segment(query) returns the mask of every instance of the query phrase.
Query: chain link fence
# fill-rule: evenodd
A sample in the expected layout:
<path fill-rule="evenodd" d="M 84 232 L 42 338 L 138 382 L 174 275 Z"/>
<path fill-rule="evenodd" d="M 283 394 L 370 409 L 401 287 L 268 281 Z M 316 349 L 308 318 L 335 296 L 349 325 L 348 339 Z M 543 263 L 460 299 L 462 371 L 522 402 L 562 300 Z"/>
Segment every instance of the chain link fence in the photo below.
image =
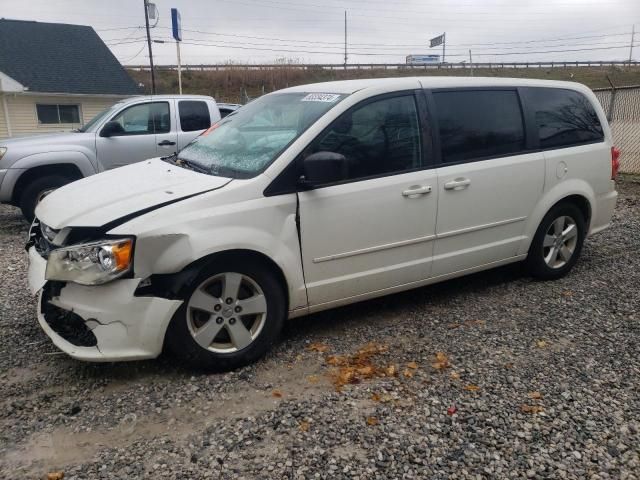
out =
<path fill-rule="evenodd" d="M 624 173 L 640 174 L 640 85 L 636 86 L 622 87 L 607 89 L 593 89 L 596 95 L 605 111 L 611 127 L 614 143 L 621 151 L 620 160 L 621 164 L 620 171 Z"/>

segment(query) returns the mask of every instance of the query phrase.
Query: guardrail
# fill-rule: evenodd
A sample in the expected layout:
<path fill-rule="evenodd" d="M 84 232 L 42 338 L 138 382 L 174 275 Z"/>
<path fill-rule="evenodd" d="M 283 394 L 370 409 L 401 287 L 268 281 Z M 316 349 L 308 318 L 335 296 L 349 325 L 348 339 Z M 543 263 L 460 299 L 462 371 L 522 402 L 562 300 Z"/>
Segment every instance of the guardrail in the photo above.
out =
<path fill-rule="evenodd" d="M 272 70 L 277 69 L 300 70 L 371 70 L 375 69 L 392 70 L 404 69 L 415 70 L 461 69 L 480 68 L 498 69 L 505 68 L 562 68 L 585 67 L 610 67 L 615 66 L 640 67 L 640 61 L 588 61 L 564 62 L 552 61 L 550 62 L 494 62 L 472 63 L 447 63 L 418 65 L 401 63 L 397 64 L 378 63 L 360 64 L 306 64 L 196 64 L 182 65 L 182 69 L 187 70 L 213 71 L 226 70 Z M 155 65 L 156 70 L 177 70 L 177 65 L 167 64 L 169 65 Z M 149 70 L 149 65 L 128 65 L 124 67 L 136 70 Z"/>

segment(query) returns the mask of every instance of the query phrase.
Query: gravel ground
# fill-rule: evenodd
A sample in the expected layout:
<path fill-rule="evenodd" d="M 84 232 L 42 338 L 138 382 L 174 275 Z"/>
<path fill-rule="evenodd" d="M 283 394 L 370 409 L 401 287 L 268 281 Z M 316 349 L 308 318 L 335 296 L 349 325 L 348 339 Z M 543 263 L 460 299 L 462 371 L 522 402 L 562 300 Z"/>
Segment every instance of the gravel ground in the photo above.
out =
<path fill-rule="evenodd" d="M 33 479 L 62 470 L 66 479 L 204 478 L 459 479 L 501 478 L 640 479 L 640 184 L 629 180 L 619 185 L 621 194 L 612 229 L 587 240 L 581 261 L 567 278 L 554 282 L 533 282 L 516 265 L 296 320 L 287 326 L 283 340 L 265 360 L 235 372 L 216 375 L 193 374 L 166 357 L 147 362 L 112 364 L 84 364 L 59 353 L 36 325 L 34 300 L 27 292 L 23 246 L 27 230 L 16 209 L 0 205 L 0 478 Z M 339 379 L 346 380 L 355 371 L 361 381 L 336 390 L 332 364 L 340 364 L 371 341 L 376 342 L 351 370 L 343 365 Z"/>

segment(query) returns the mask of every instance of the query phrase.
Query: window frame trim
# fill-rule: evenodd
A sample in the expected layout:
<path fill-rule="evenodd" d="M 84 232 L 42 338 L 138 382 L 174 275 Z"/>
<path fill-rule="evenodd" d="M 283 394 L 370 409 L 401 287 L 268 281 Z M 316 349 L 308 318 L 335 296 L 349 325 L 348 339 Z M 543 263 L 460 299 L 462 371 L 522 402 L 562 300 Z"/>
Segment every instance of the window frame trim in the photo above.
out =
<path fill-rule="evenodd" d="M 324 129 L 310 141 L 304 148 L 278 175 L 262 192 L 265 197 L 275 196 L 314 190 L 364 181 L 433 169 L 437 167 L 433 157 L 434 148 L 432 132 L 433 128 L 429 123 L 426 110 L 427 106 L 423 88 L 413 88 L 383 93 L 366 98 L 348 108 L 337 117 Z M 421 149 L 419 158 L 420 166 L 412 169 L 390 172 L 354 179 L 350 179 L 334 182 L 312 187 L 303 187 L 295 180 L 293 185 L 286 185 L 291 182 L 289 171 L 299 169 L 303 153 L 306 149 L 329 131 L 335 123 L 344 115 L 377 101 L 406 96 L 410 96 L 414 99 L 420 134 Z"/>
<path fill-rule="evenodd" d="M 133 132 L 117 134 L 112 135 L 108 138 L 119 137 L 141 136 L 146 135 L 166 135 L 172 133 L 171 124 L 171 103 L 167 100 L 151 100 L 153 101 L 142 102 L 127 106 L 116 113 L 108 120 L 104 122 L 98 133 L 99 137 L 108 122 L 115 121 L 114 119 L 121 115 L 128 110 L 142 105 L 159 104 L 163 103 L 167 105 L 169 113 L 169 130 L 166 132 L 155 132 L 151 133 L 147 132 Z"/>
<path fill-rule="evenodd" d="M 34 105 L 35 112 L 37 124 L 38 127 L 44 127 L 56 125 L 67 125 L 71 126 L 78 125 L 82 125 L 83 123 L 82 109 L 80 103 L 49 103 L 35 102 Z M 58 123 L 49 123 L 41 122 L 38 113 L 38 106 L 56 106 L 56 108 L 58 119 Z M 75 106 L 77 109 L 79 122 L 61 122 L 60 113 L 60 106 Z"/>
<path fill-rule="evenodd" d="M 522 98 L 521 87 L 515 86 L 486 86 L 429 88 L 424 89 L 433 132 L 435 153 L 434 157 L 438 163 L 437 168 L 440 168 L 495 159 L 511 157 L 533 153 L 539 151 L 534 145 L 536 136 L 533 134 L 532 127 L 535 128 L 535 124 L 531 124 L 527 107 Z M 450 92 L 458 92 L 461 91 L 506 91 L 515 92 L 520 110 L 520 115 L 522 123 L 524 136 L 524 147 L 521 151 L 495 155 L 488 155 L 471 158 L 454 162 L 444 162 L 442 159 L 442 148 L 440 134 L 440 126 L 433 93 Z"/>
<path fill-rule="evenodd" d="M 196 132 L 201 130 L 205 130 L 215 123 L 212 121 L 211 112 L 208 104 L 205 100 L 193 99 L 178 99 L 176 103 L 176 113 L 178 126 L 181 133 L 189 133 Z M 187 130 L 183 129 L 181 114 L 180 109 L 180 104 L 186 102 L 197 102 L 205 104 L 205 110 L 208 116 L 209 125 L 203 129 Z"/>

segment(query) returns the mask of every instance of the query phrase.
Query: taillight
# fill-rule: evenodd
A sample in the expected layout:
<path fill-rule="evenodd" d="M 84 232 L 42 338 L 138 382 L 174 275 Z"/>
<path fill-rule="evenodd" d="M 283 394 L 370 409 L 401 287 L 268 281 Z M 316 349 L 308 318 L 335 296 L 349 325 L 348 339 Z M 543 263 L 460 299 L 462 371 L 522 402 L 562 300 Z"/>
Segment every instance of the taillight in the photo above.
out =
<path fill-rule="evenodd" d="M 612 145 L 611 150 L 611 179 L 614 180 L 618 174 L 620 166 L 620 150 Z"/>

